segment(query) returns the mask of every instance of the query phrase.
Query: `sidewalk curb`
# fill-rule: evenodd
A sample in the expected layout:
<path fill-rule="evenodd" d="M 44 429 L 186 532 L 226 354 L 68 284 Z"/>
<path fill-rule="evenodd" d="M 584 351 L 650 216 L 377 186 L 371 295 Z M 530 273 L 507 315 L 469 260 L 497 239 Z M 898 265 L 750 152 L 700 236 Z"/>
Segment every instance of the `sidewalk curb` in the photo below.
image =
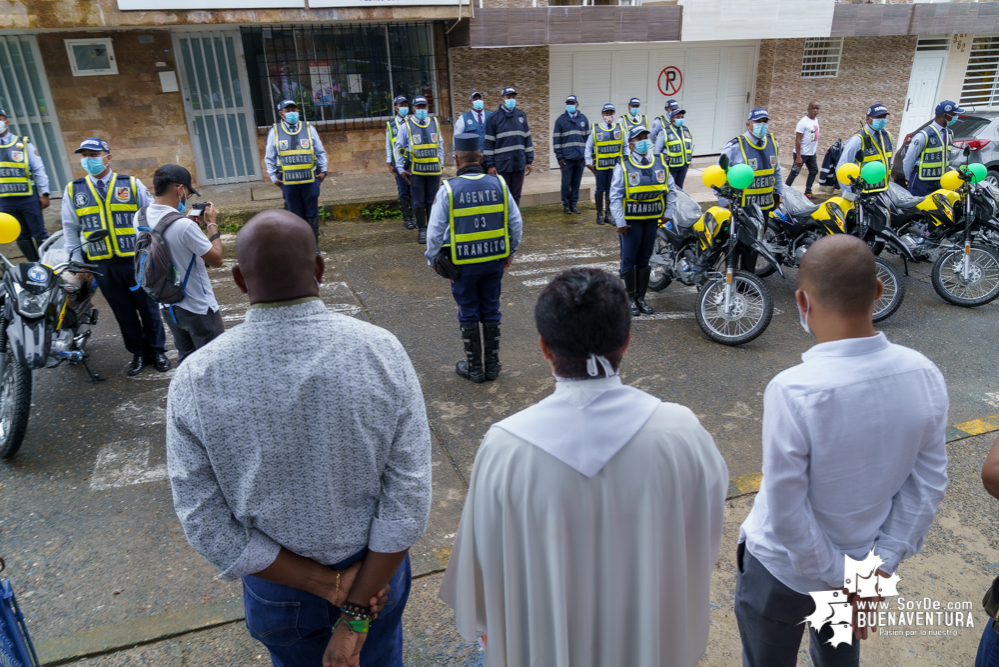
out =
<path fill-rule="evenodd" d="M 242 598 L 238 597 L 138 619 L 115 625 L 96 628 L 39 642 L 36 646 L 41 665 L 51 667 L 86 658 L 118 651 L 190 633 L 244 620 L 244 607 Z M 999 414 L 948 426 L 947 443 L 999 430 Z M 726 501 L 758 492 L 763 478 L 762 472 L 730 479 Z M 435 570 L 418 576 L 438 573 L 443 570 Z"/>

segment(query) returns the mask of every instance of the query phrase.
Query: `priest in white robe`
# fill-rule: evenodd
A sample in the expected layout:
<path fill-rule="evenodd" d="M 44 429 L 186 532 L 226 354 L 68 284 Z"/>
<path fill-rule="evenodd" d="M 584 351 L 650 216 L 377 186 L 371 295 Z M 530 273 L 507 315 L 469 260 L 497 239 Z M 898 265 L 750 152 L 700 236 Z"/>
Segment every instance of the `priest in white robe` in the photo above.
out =
<path fill-rule="evenodd" d="M 494 425 L 486 434 L 477 455 L 458 532 L 439 596 L 453 608 L 458 631 L 467 641 L 484 640 L 486 667 L 693 667 L 703 655 L 708 640 L 710 578 L 720 547 L 729 471 L 713 440 L 689 408 L 663 401 L 622 383 L 617 370 L 630 340 L 631 317 L 625 288 L 618 278 L 597 269 L 575 268 L 558 275 L 543 291 L 534 312 L 542 351 L 557 380 L 553 395 Z"/>

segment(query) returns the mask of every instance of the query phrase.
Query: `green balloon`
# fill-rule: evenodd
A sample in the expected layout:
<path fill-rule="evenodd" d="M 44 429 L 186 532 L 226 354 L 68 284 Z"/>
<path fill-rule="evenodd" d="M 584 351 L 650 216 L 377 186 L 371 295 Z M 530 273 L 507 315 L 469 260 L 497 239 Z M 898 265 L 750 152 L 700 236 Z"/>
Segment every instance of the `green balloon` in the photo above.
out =
<path fill-rule="evenodd" d="M 879 183 L 885 179 L 886 173 L 886 169 L 884 165 L 879 159 L 865 164 L 861 170 L 861 179 L 869 185 L 873 185 Z"/>
<path fill-rule="evenodd" d="M 754 171 L 749 165 L 742 163 L 731 166 L 728 170 L 726 174 L 729 185 L 733 188 L 738 190 L 742 190 L 750 186 L 753 181 L 755 176 Z"/>
<path fill-rule="evenodd" d="M 968 165 L 968 171 L 972 174 L 971 183 L 978 183 L 987 177 L 987 169 L 983 164 L 977 163 Z"/>

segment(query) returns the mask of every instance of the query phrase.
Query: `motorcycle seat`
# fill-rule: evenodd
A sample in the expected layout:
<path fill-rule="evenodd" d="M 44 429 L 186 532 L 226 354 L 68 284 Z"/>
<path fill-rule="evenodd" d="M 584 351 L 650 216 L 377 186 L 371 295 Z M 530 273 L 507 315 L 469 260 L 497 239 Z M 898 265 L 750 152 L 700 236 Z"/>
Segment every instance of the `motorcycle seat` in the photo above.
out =
<path fill-rule="evenodd" d="M 784 189 L 784 195 L 780 204 L 788 214 L 795 218 L 807 217 L 819 209 L 820 205 L 811 201 L 803 194 L 798 191 L 788 187 Z"/>

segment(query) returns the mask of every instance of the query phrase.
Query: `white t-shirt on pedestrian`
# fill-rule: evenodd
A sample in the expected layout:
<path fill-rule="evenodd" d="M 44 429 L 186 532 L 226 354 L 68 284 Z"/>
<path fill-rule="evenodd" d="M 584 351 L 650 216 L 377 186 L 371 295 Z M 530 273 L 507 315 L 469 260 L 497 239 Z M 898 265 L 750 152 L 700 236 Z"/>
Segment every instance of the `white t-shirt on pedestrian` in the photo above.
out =
<path fill-rule="evenodd" d="M 794 132 L 802 134 L 801 145 L 801 155 L 804 156 L 816 155 L 819 138 L 819 124 L 818 119 L 812 119 L 805 115 L 798 123 Z"/>
<path fill-rule="evenodd" d="M 202 256 L 212 249 L 212 245 L 197 223 L 190 218 L 184 217 L 172 223 L 163 236 L 172 262 L 183 278 L 187 273 L 188 266 L 192 267 L 187 281 L 184 298 L 170 305 L 182 308 L 189 312 L 202 315 L 219 309 Z M 155 228 L 165 214 L 177 210 L 168 206 L 151 204 L 146 211 L 146 227 Z M 133 221 L 138 235 L 138 212 Z M 168 307 L 160 303 L 161 308 Z"/>

